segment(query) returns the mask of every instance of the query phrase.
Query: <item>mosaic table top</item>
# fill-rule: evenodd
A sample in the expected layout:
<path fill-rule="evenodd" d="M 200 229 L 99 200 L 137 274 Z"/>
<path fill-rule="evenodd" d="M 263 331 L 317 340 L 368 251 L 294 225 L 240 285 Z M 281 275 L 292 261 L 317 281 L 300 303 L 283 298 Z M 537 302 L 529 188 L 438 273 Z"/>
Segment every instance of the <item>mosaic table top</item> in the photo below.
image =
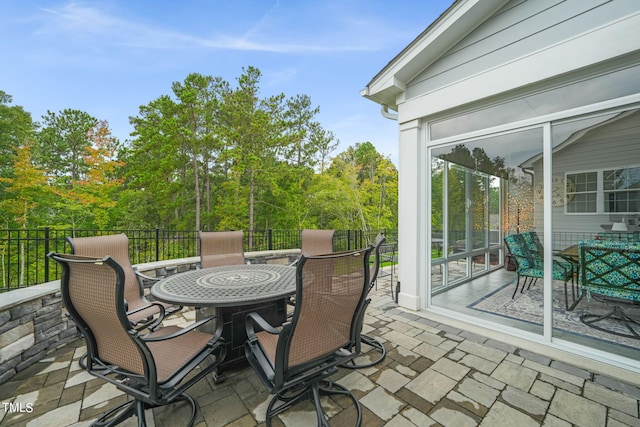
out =
<path fill-rule="evenodd" d="M 218 267 L 190 271 L 170 276 L 161 280 L 151 288 L 151 294 L 157 299 L 168 303 L 191 306 L 212 306 L 217 307 L 242 305 L 279 299 L 294 294 L 296 287 L 296 267 L 280 265 L 260 264 L 258 265 L 238 265 Z"/>

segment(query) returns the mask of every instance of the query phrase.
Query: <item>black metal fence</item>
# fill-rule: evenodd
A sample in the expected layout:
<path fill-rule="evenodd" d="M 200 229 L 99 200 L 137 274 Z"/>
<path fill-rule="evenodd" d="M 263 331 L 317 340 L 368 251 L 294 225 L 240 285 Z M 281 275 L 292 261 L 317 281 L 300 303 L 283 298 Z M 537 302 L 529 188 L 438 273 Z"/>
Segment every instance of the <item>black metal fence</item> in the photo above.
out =
<path fill-rule="evenodd" d="M 197 256 L 197 231 L 185 231 L 156 229 L 150 230 L 62 230 L 48 228 L 40 229 L 8 229 L 0 230 L 0 264 L 2 281 L 0 285 L 0 293 L 13 289 L 22 288 L 57 279 L 60 273 L 57 264 L 46 257 L 46 253 L 53 252 L 69 253 L 70 248 L 66 237 L 82 237 L 125 233 L 129 239 L 129 253 L 132 264 Z M 251 233 L 245 232 L 244 239 L 245 251 L 278 250 L 300 248 L 300 230 L 280 230 L 268 229 L 255 231 Z M 337 251 L 361 248 L 374 241 L 378 232 L 366 232 L 359 230 L 336 230 L 333 248 Z M 388 241 L 397 241 L 397 230 L 382 230 Z"/>

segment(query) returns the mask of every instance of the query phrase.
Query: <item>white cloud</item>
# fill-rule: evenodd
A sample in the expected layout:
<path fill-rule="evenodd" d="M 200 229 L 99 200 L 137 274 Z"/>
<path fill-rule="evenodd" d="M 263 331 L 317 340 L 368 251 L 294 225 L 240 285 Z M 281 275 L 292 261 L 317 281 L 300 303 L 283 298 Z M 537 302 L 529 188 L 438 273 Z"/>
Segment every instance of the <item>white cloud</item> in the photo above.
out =
<path fill-rule="evenodd" d="M 124 17 L 117 12 L 82 3 L 70 2 L 56 8 L 42 8 L 41 25 L 36 34 L 42 37 L 64 38 L 75 44 L 97 44 L 149 49 L 216 49 L 294 54 L 314 54 L 321 53 L 378 50 L 387 36 L 381 26 L 371 22 L 346 18 L 342 15 L 330 16 L 307 16 L 302 19 L 288 10 L 282 15 L 277 5 L 261 17 L 255 17 L 252 25 L 244 30 L 230 26 L 229 31 L 222 28 L 211 28 L 212 35 L 199 35 L 163 27 L 159 24 L 149 25 Z"/>

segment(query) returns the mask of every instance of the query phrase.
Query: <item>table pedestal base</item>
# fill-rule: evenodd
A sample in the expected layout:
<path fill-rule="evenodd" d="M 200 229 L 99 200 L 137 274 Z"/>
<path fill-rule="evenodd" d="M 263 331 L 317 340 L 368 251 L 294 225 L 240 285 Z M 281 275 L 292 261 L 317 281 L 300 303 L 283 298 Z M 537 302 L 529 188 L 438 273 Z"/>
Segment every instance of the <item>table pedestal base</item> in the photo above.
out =
<path fill-rule="evenodd" d="M 243 366 L 246 362 L 244 347 L 247 338 L 245 326 L 245 320 L 248 313 L 252 312 L 256 312 L 262 316 L 265 320 L 274 326 L 278 326 L 286 321 L 287 311 L 287 299 L 281 299 L 273 301 L 232 307 L 204 307 L 197 310 L 196 315 L 196 320 L 213 315 L 219 315 L 224 323 L 222 337 L 226 340 L 227 351 L 225 359 L 218 367 L 214 376 L 214 381 L 217 383 L 225 380 L 224 371 L 228 369 Z M 211 322 L 203 327 L 203 332 L 213 333 L 215 325 Z"/>

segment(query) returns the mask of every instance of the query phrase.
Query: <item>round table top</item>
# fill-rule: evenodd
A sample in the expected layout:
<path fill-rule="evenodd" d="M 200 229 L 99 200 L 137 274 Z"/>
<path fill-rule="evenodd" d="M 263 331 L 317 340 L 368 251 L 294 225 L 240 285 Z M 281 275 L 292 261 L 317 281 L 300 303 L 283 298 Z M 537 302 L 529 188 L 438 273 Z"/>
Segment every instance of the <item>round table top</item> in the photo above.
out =
<path fill-rule="evenodd" d="M 167 303 L 192 306 L 235 306 L 279 299 L 294 294 L 296 289 L 296 268 L 291 266 L 267 264 L 255 264 L 253 265 L 239 265 L 216 267 L 179 273 L 162 279 L 151 288 L 151 294 L 159 300 Z"/>

